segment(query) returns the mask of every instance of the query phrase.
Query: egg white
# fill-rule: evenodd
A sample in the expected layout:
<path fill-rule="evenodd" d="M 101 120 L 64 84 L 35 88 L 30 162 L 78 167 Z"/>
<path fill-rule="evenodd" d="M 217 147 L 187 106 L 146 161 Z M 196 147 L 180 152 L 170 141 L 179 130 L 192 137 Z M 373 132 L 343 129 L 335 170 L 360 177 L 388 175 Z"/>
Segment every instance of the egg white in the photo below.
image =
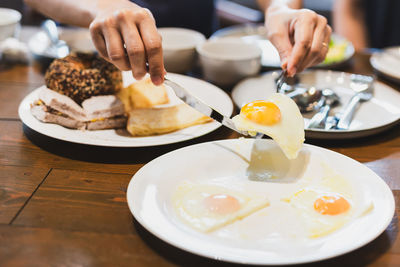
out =
<path fill-rule="evenodd" d="M 186 182 L 178 186 L 173 196 L 173 202 L 174 208 L 181 220 L 191 227 L 201 232 L 210 232 L 244 218 L 257 211 L 268 206 L 269 202 L 266 196 L 261 194 L 255 195 L 237 188 L 233 189 L 228 186 L 222 186 L 210 184 L 203 184 Z M 203 203 L 204 199 L 214 194 L 223 194 L 231 196 L 235 198 L 239 201 L 240 207 L 238 210 L 228 214 L 220 214 L 212 212 L 205 207 Z"/>
<path fill-rule="evenodd" d="M 319 192 L 314 190 L 308 189 L 304 189 L 298 192 L 297 192 L 288 200 L 291 205 L 295 208 L 300 220 L 302 220 L 305 226 L 307 231 L 310 238 L 314 238 L 321 237 L 327 235 L 340 228 L 349 221 L 352 217 L 354 210 L 352 206 L 348 211 L 341 214 L 335 215 L 324 215 L 318 212 L 314 208 L 314 203 L 316 199 L 322 196 L 328 195 L 339 195 L 325 192 Z"/>
<path fill-rule="evenodd" d="M 256 123 L 248 119 L 242 114 L 237 115 L 231 119 L 239 130 L 253 132 L 257 132 L 265 134 L 271 137 L 280 147 L 287 157 L 287 158 L 292 159 L 296 158 L 301 148 L 305 138 L 304 127 L 304 120 L 295 102 L 289 97 L 283 94 L 275 93 L 270 96 L 266 101 L 272 102 L 280 108 L 281 116 L 281 120 L 277 123 L 269 126 Z"/>
<path fill-rule="evenodd" d="M 328 166 L 323 165 L 324 173 L 318 178 L 309 181 L 309 184 L 298 190 L 287 198 L 281 200 L 288 203 L 295 209 L 300 221 L 305 225 L 305 229 L 309 238 L 317 238 L 325 236 L 341 228 L 348 223 L 365 214 L 373 209 L 373 203 L 367 199 L 356 193 L 352 184 L 349 183 L 348 179 L 332 171 Z M 349 210 L 343 213 L 335 215 L 325 215 L 318 212 L 314 209 L 314 202 L 319 198 L 323 196 L 341 196 L 349 202 L 350 206 Z"/>

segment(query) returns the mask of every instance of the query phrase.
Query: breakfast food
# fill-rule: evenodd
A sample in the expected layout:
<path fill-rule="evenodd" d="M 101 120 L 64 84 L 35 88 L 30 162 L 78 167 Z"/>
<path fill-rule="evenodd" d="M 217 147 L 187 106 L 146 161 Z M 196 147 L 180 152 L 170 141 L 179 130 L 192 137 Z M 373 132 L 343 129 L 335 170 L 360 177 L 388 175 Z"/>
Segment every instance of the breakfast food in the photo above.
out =
<path fill-rule="evenodd" d="M 211 119 L 201 114 L 184 104 L 179 104 L 175 106 L 161 107 L 156 106 L 169 103 L 169 98 L 165 85 L 155 86 L 149 78 L 137 81 L 122 89 L 122 74 L 116 67 L 93 54 L 73 53 L 64 58 L 54 60 L 46 72 L 45 77 L 47 87 L 41 88 L 37 100 L 31 106 L 31 112 L 39 121 L 58 124 L 69 128 L 93 130 L 117 128 L 125 128 L 134 136 L 144 136 L 167 133 L 194 125 L 211 121 Z M 128 124 L 125 115 L 130 115 Z"/>
<path fill-rule="evenodd" d="M 221 171 L 206 171 L 199 173 L 189 168 L 189 177 L 178 181 L 174 187 L 170 205 L 177 219 L 197 231 L 215 237 L 234 241 L 247 242 L 257 247 L 272 247 L 277 243 L 291 244 L 297 246 L 331 234 L 368 214 L 374 209 L 374 203 L 370 200 L 369 195 L 357 186 L 355 182 L 332 169 L 326 162 L 315 159 L 313 166 L 314 170 L 292 182 L 282 182 L 277 179 L 270 182 L 253 181 L 235 171 L 231 177 L 225 169 L 221 177 Z M 215 166 L 220 164 L 211 162 L 197 169 L 202 170 L 206 166 Z M 221 147 L 235 149 L 235 146 Z"/>
<path fill-rule="evenodd" d="M 349 200 L 345 197 L 335 192 L 329 192 L 310 189 L 302 189 L 296 193 L 287 200 L 296 210 L 298 212 L 299 218 L 303 222 L 308 233 L 308 236 L 312 238 L 322 237 L 342 227 L 351 217 L 353 210 Z"/>
<path fill-rule="evenodd" d="M 316 178 L 304 183 L 304 187 L 301 188 L 287 198 L 281 199 L 285 202 L 289 203 L 296 211 L 299 219 L 299 223 L 303 224 L 308 237 L 313 238 L 317 238 L 325 236 L 340 228 L 350 221 L 362 216 L 373 209 L 373 204 L 367 199 L 362 197 L 349 182 L 346 178 L 336 173 L 327 166 L 323 165 L 324 173 L 321 177 Z"/>
<path fill-rule="evenodd" d="M 161 107 L 134 109 L 129 112 L 129 117 L 127 127 L 128 132 L 134 136 L 144 136 L 162 134 L 178 130 L 197 124 L 199 124 L 211 121 L 212 119 L 202 114 L 185 104 L 174 105 L 176 106 Z"/>
<path fill-rule="evenodd" d="M 79 129 L 96 130 L 116 128 L 123 128 L 126 124 L 125 110 L 123 104 L 115 95 L 99 96 L 94 96 L 82 102 L 82 106 L 79 105 L 70 98 L 64 95 L 58 93 L 43 86 L 40 90 L 38 96 L 38 100 L 34 102 L 31 108 L 31 113 L 39 120 L 46 123 L 55 123 L 70 128 Z"/>
<path fill-rule="evenodd" d="M 168 94 L 164 85 L 159 86 L 155 86 L 152 82 L 150 78 L 146 78 L 135 82 L 121 90 L 118 95 L 123 102 L 128 112 L 135 108 L 148 108 L 157 105 L 165 104 L 169 102 Z"/>
<path fill-rule="evenodd" d="M 270 201 L 263 195 L 258 195 L 250 194 L 242 189 L 210 184 L 198 184 L 186 182 L 180 185 L 177 189 L 173 197 L 174 205 L 177 213 L 182 220 L 191 227 L 202 232 L 210 232 L 244 218 L 257 211 L 268 206 Z"/>
<path fill-rule="evenodd" d="M 71 54 L 63 58 L 54 60 L 46 72 L 45 77 L 46 84 L 48 88 L 69 97 L 77 103 L 80 104 L 85 100 L 93 96 L 104 95 L 110 95 L 119 91 L 122 87 L 122 76 L 120 71 L 113 65 L 107 62 L 94 54 L 88 54 L 80 53 L 78 54 Z"/>
<path fill-rule="evenodd" d="M 248 131 L 251 133 L 259 132 L 267 135 L 274 139 L 289 159 L 293 159 L 297 157 L 298 153 L 301 148 L 305 138 L 304 127 L 304 121 L 298 107 L 294 101 L 288 97 L 282 94 L 275 93 L 266 100 L 255 101 L 247 104 L 241 108 L 240 114 L 232 118 L 236 127 L 240 130 Z"/>

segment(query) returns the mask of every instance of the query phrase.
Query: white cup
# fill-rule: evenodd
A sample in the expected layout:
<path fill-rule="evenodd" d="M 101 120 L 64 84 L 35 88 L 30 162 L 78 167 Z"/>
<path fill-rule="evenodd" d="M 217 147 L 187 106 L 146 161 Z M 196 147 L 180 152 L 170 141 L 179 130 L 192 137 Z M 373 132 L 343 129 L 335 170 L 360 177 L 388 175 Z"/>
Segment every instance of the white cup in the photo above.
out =
<path fill-rule="evenodd" d="M 18 37 L 19 32 L 20 28 L 20 21 L 22 16 L 21 13 L 15 10 L 6 8 L 0 8 L 0 41 L 2 41 L 10 37 Z"/>
<path fill-rule="evenodd" d="M 219 39 L 211 40 L 197 46 L 197 52 L 198 52 L 203 71 L 204 78 L 212 82 L 222 86 L 227 86 L 232 85 L 244 78 L 255 75 L 260 71 L 261 65 L 261 58 L 262 50 L 255 44 L 246 42 L 238 38 L 223 38 Z"/>
<path fill-rule="evenodd" d="M 196 46 L 206 41 L 204 35 L 199 32 L 192 30 L 181 28 L 159 28 L 158 31 L 162 37 L 163 54 L 164 58 L 164 63 L 165 67 L 168 72 L 184 73 L 192 69 L 196 60 Z"/>

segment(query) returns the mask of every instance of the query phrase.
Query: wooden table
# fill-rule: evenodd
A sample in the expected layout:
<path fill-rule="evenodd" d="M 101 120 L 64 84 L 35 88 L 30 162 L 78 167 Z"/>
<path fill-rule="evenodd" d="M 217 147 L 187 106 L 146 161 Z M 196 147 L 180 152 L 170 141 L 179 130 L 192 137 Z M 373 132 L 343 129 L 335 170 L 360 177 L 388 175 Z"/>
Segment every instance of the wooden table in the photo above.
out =
<path fill-rule="evenodd" d="M 0 266 L 163 266 L 186 265 L 192 266 L 231 265 L 193 255 L 175 248 L 157 239 L 136 223 L 128 209 L 125 195 L 128 183 L 137 170 L 152 159 L 169 151 L 185 146 L 206 141 L 238 137 L 230 131 L 222 128 L 201 138 L 177 144 L 158 147 L 126 149 L 101 148 L 68 143 L 45 137 L 24 127 L 17 114 L 18 105 L 26 94 L 43 84 L 43 75 L 37 66 L 17 66 L 1 65 L 0 72 Z M 379 135 L 349 141 L 328 141 L 308 140 L 306 142 L 328 148 L 360 161 L 381 176 L 389 185 L 393 191 L 396 201 L 400 201 L 400 127 L 397 126 Z M 398 237 L 398 209 L 390 225 L 382 235 L 368 245 L 348 254 L 315 265 L 325 266 L 386 265 L 400 265 L 400 241 Z M 367 56 L 356 55 L 353 64 L 346 70 L 366 74 L 371 74 Z"/>

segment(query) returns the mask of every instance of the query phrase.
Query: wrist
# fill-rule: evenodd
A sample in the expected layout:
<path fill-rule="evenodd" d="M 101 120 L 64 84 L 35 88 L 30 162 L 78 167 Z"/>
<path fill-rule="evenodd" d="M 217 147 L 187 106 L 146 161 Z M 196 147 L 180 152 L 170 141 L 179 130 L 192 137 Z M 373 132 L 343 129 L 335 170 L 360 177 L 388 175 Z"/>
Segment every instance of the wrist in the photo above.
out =
<path fill-rule="evenodd" d="M 276 0 L 275 1 L 271 1 L 271 4 L 266 8 L 265 12 L 265 16 L 266 18 L 272 15 L 273 14 L 280 13 L 284 13 L 290 10 L 290 9 L 286 3 L 286 1 Z"/>
<path fill-rule="evenodd" d="M 289 6 L 289 2 L 291 1 L 287 0 L 270 0 L 270 4 L 269 5 L 266 9 L 267 10 L 271 8 L 274 9 L 284 8 Z"/>
<path fill-rule="evenodd" d="M 98 0 L 94 2 L 96 3 L 95 4 L 90 11 L 90 15 L 89 15 L 92 21 L 97 17 L 102 14 L 106 14 L 110 12 L 110 11 L 123 9 L 129 7 L 133 5 L 137 6 L 136 5 L 128 0 L 116 0 L 112 1 L 108 0 Z"/>

